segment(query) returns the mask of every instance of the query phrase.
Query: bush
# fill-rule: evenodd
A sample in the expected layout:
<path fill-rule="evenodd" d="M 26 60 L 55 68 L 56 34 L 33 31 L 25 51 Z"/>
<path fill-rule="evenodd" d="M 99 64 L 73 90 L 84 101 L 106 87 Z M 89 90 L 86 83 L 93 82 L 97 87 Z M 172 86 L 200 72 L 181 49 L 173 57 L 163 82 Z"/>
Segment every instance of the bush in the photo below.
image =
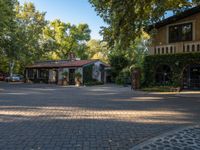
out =
<path fill-rule="evenodd" d="M 130 81 L 130 71 L 126 68 L 122 70 L 116 78 L 115 81 L 116 84 L 123 85 L 128 84 Z"/>
<path fill-rule="evenodd" d="M 111 69 L 112 80 L 113 79 L 115 81 L 117 77 L 120 78 L 118 77 L 120 73 L 123 69 L 129 65 L 129 61 L 127 57 L 125 56 L 126 55 L 119 52 L 118 52 L 116 53 L 115 53 L 109 56 L 110 65 L 112 66 Z"/>
<path fill-rule="evenodd" d="M 152 86 L 154 87 L 149 87 L 143 88 L 140 90 L 147 92 L 171 92 L 171 88 L 173 87 L 169 86 Z"/>
<path fill-rule="evenodd" d="M 67 78 L 69 73 L 66 71 L 65 70 L 62 74 L 64 80 L 65 79 Z"/>
<path fill-rule="evenodd" d="M 79 79 L 83 76 L 82 75 L 80 72 L 76 72 L 78 73 L 75 73 L 75 77 L 78 79 Z"/>
<path fill-rule="evenodd" d="M 146 56 L 144 62 L 143 71 L 144 69 L 144 80 L 143 85 L 144 87 L 155 86 L 157 85 L 155 79 L 156 68 L 160 65 L 167 65 L 171 67 L 172 73 L 172 77 L 170 85 L 176 87 L 181 87 L 182 85 L 182 79 L 183 75 L 182 74 L 184 69 L 187 65 L 192 64 L 199 63 L 200 61 L 200 53 L 177 53 L 179 54 L 174 54 L 158 55 L 154 55 Z"/>
<path fill-rule="evenodd" d="M 103 82 L 95 80 L 94 78 L 92 81 L 89 81 L 84 84 L 87 86 L 100 85 L 104 84 L 103 83 Z"/>

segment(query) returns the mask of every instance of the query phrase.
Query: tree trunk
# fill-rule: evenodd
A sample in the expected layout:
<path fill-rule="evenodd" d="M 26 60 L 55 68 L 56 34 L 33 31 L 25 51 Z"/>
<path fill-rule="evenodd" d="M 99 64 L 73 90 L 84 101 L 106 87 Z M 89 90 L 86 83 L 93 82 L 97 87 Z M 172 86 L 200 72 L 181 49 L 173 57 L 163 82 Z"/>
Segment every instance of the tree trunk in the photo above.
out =
<path fill-rule="evenodd" d="M 15 64 L 14 60 L 10 60 L 9 63 L 9 75 L 12 76 L 13 74 L 13 69 Z"/>

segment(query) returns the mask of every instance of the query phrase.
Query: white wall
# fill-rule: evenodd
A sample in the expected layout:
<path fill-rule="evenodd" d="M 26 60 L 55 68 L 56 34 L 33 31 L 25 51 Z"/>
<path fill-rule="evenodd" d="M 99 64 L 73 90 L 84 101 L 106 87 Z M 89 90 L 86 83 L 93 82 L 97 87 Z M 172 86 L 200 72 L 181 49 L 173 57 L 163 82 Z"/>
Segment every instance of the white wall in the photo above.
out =
<path fill-rule="evenodd" d="M 78 72 L 82 75 L 81 80 L 82 83 L 83 81 L 83 69 L 81 68 L 76 68 L 75 71 L 75 73 L 79 73 Z"/>
<path fill-rule="evenodd" d="M 61 80 L 63 79 L 63 74 L 62 76 L 63 72 L 68 72 L 69 74 L 69 69 L 67 68 L 59 68 L 58 71 L 58 79 Z"/>

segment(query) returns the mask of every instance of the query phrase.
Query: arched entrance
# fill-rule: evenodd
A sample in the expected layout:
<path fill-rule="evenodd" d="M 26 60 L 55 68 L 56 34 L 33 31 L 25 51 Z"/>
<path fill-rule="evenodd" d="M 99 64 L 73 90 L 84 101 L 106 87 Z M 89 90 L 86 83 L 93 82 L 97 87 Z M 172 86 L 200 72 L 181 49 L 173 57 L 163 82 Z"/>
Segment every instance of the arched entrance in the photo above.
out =
<path fill-rule="evenodd" d="M 170 66 L 166 65 L 159 65 L 156 70 L 156 76 L 155 77 L 157 85 L 158 84 L 169 84 L 171 81 L 172 74 Z"/>
<path fill-rule="evenodd" d="M 193 64 L 189 65 L 184 69 L 183 74 L 183 88 L 188 89 L 200 89 L 200 64 Z"/>

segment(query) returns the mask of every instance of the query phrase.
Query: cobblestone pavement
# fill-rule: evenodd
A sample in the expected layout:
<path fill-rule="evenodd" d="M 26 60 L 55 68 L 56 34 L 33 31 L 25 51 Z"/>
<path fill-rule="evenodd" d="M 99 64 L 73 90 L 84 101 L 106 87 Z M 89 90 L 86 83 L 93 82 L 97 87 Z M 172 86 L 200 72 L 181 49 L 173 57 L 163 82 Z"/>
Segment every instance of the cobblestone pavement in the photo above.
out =
<path fill-rule="evenodd" d="M 127 88 L 111 85 L 91 87 L 83 87 L 79 88 L 73 87 L 60 87 L 55 85 L 33 84 L 14 84 L 0 83 L 0 149 L 20 149 L 31 150 L 44 149 L 87 150 L 127 150 L 138 144 L 143 142 L 151 138 L 170 131 L 176 129 L 197 124 L 200 119 L 200 99 L 197 98 L 181 97 L 174 95 L 145 94 L 138 92 L 134 92 Z"/>
<path fill-rule="evenodd" d="M 158 150 L 156 149 L 165 150 L 199 150 L 200 148 L 200 126 L 196 126 L 192 127 L 189 127 L 168 133 L 156 138 L 154 138 L 139 145 L 132 148 L 132 150 Z"/>

